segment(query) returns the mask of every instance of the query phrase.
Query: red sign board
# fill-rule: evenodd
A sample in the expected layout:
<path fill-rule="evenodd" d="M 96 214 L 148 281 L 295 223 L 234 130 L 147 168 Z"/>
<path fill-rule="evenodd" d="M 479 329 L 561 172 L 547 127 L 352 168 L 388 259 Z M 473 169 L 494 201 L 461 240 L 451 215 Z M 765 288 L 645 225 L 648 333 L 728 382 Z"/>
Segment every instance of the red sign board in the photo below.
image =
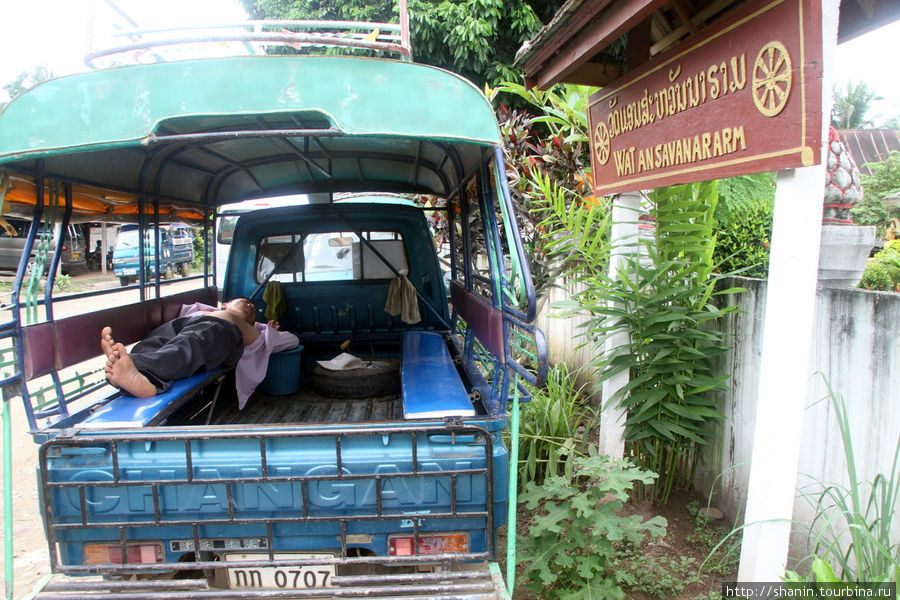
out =
<path fill-rule="evenodd" d="M 820 2 L 814 0 L 752 0 L 736 12 L 591 96 L 588 111 L 595 193 L 601 195 L 730 176 L 811 165 L 820 161 L 822 105 L 822 46 Z"/>

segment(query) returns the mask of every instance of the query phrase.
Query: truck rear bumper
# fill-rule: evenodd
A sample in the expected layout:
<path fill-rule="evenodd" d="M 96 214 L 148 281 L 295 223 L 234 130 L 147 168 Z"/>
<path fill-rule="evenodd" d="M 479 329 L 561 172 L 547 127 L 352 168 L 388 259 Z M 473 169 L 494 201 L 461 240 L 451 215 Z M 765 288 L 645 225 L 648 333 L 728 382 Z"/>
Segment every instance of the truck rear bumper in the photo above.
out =
<path fill-rule="evenodd" d="M 402 597 L 406 600 L 448 600 L 455 599 L 478 600 L 510 600 L 497 564 L 484 562 L 471 565 L 465 570 L 436 573 L 334 577 L 334 587 L 326 590 L 233 590 L 210 587 L 206 579 L 111 581 L 95 578 L 75 578 L 58 575 L 49 580 L 34 596 L 35 600 L 85 600 L 95 598 L 107 600 L 182 600 L 186 597 L 197 599 L 309 598 L 344 598 L 361 597 L 382 599 Z"/>

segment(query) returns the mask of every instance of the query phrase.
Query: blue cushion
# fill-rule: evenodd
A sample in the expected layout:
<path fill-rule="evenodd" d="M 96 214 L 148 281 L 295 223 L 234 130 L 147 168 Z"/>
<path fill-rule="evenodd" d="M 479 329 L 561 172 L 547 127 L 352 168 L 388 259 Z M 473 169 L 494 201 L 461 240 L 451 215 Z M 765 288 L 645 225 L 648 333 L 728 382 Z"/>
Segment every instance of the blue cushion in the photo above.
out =
<path fill-rule="evenodd" d="M 405 418 L 437 418 L 456 416 L 472 416 L 476 414 L 471 401 L 454 364 L 442 336 L 438 333 L 421 331 L 408 331 L 403 334 L 402 345 L 401 390 L 404 414 Z"/>
<path fill-rule="evenodd" d="M 121 427 L 144 426 L 156 421 L 165 413 L 169 413 L 180 405 L 178 400 L 187 399 L 214 381 L 223 373 L 223 369 L 219 368 L 209 372 L 200 373 L 174 382 L 169 389 L 152 397 L 142 398 L 126 394 L 116 396 L 85 419 L 80 425 L 88 427 Z"/>

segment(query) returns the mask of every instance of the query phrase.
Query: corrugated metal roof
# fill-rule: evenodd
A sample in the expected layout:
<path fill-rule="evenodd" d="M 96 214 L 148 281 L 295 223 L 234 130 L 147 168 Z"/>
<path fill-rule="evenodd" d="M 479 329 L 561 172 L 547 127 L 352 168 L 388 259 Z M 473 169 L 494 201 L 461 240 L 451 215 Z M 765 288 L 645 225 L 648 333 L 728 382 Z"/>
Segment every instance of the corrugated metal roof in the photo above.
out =
<path fill-rule="evenodd" d="M 894 129 L 844 129 L 838 131 L 841 138 L 862 173 L 871 174 L 871 170 L 866 167 L 866 163 L 874 163 L 886 160 L 892 151 L 900 151 L 900 130 Z"/>

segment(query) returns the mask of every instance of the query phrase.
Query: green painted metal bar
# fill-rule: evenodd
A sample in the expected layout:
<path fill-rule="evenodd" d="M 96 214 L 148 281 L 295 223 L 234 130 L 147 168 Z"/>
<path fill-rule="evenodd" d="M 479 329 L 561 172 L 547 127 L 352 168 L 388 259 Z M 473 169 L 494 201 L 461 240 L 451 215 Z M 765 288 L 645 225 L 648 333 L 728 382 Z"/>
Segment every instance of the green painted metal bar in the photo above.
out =
<path fill-rule="evenodd" d="M 65 395 L 68 397 L 72 395 L 76 395 L 89 388 L 95 387 L 96 385 L 105 380 L 103 369 L 95 369 L 83 372 L 76 371 L 70 378 L 60 381 L 60 386 L 64 388 L 73 384 L 75 385 L 67 389 Z M 52 383 L 51 384 L 29 391 L 34 409 L 39 410 L 59 402 L 56 385 Z"/>
<path fill-rule="evenodd" d="M 0 412 L 2 423 L 3 473 L 3 495 L 4 569 L 4 578 L 5 582 L 4 599 L 11 600 L 13 591 L 13 580 L 12 507 L 12 473 L 11 450 L 11 427 L 8 403 L 0 390 L 0 402 L 2 406 Z M 8 176 L 4 174 L 0 178 L 0 215 L 10 185 Z M 12 353 L 12 348 L 0 350 L 0 357 L 4 357 L 0 367 L 15 366 L 14 354 L 7 363 L 5 356 Z"/>
<path fill-rule="evenodd" d="M 2 403 L 2 428 L 3 450 L 3 493 L 4 519 L 3 523 L 4 537 L 5 600 L 11 600 L 13 591 L 13 548 L 12 531 L 13 527 L 12 492 L 11 432 L 10 413 L 8 403 L 0 391 L 0 403 Z"/>
<path fill-rule="evenodd" d="M 514 377 L 513 400 L 510 412 L 510 456 L 507 527 L 507 563 L 506 584 L 509 595 L 513 594 L 515 582 L 516 554 L 516 540 L 518 475 L 519 447 L 518 443 L 520 416 L 518 375 Z"/>

